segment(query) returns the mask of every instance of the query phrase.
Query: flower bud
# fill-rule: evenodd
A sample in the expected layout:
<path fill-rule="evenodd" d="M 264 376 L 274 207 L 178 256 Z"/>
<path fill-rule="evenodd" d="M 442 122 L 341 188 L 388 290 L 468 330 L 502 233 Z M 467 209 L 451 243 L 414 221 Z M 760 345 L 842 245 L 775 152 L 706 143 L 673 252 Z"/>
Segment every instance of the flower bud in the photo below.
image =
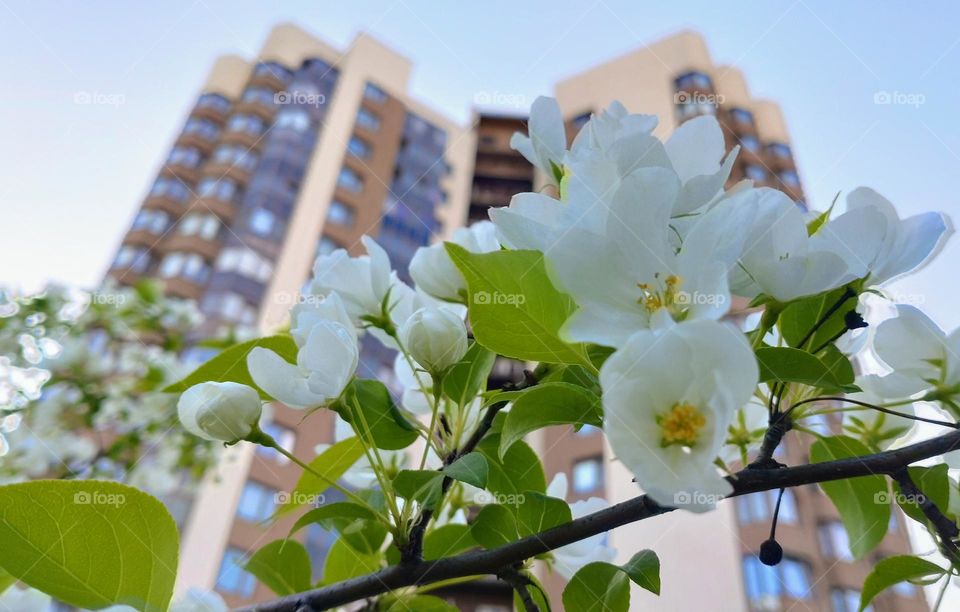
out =
<path fill-rule="evenodd" d="M 463 320 L 449 309 L 426 307 L 415 311 L 400 328 L 399 335 L 401 341 L 415 361 L 431 374 L 441 374 L 463 358 L 468 348 L 467 334 Z"/>
<path fill-rule="evenodd" d="M 191 387 L 180 396 L 178 403 L 179 420 L 188 431 L 202 438 L 233 443 L 243 439 L 250 435 L 259 422 L 262 408 L 262 404 L 257 391 L 249 386 L 232 382 L 204 382 Z"/>

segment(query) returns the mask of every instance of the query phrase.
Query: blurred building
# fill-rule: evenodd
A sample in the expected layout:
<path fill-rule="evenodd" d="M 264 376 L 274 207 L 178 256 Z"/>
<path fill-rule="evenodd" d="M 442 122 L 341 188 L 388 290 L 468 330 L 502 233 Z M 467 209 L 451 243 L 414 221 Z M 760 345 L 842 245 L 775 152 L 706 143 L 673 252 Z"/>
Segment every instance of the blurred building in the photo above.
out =
<path fill-rule="evenodd" d="M 444 237 L 463 222 L 486 219 L 488 207 L 506 205 L 514 193 L 534 190 L 539 182 L 531 166 L 508 145 L 512 133 L 525 130 L 525 117 L 486 110 L 476 113 L 471 129 L 458 125 L 410 98 L 406 91 L 412 63 L 368 36 L 360 35 L 345 52 L 337 50 L 293 25 L 274 27 L 255 60 L 229 56 L 217 60 L 118 251 L 108 276 L 125 285 L 144 277 L 162 277 L 170 294 L 196 300 L 208 318 L 195 339 L 205 338 L 236 326 L 271 332 L 284 325 L 317 255 L 341 247 L 359 255 L 363 233 L 377 237 L 405 281 L 410 258 L 418 247 Z M 844 532 L 828 499 L 814 487 L 801 487 L 786 495 L 777 532 L 787 557 L 775 570 L 759 565 L 754 553 L 768 532 L 772 498 L 760 494 L 721 504 L 717 511 L 703 515 L 676 513 L 616 530 L 609 536 L 624 561 L 639 549 L 654 548 L 662 560 L 663 594 L 659 599 L 634 588 L 634 607 L 662 610 L 720 609 L 731 610 L 855 610 L 868 561 L 851 562 Z M 718 116 L 729 148 L 742 147 L 730 183 L 744 178 L 782 190 L 801 204 L 804 198 L 784 119 L 776 103 L 752 98 L 738 69 L 714 65 L 701 36 L 685 31 L 557 83 L 555 91 L 572 136 L 591 114 L 620 99 L 630 111 L 659 115 L 658 135 L 663 138 L 686 119 L 707 113 Z M 236 565 L 246 554 L 288 534 L 289 519 L 266 529 L 261 523 L 273 513 L 277 496 L 292 489 L 301 471 L 278 454 L 241 444 L 228 449 L 222 467 L 202 487 L 180 521 L 183 537 L 178 593 L 191 586 L 218 589 L 232 606 L 270 599 L 274 595 Z M 550 478 L 561 471 L 569 477 L 571 501 L 600 495 L 615 503 L 639 493 L 596 430 L 555 428 L 538 433 L 533 441 Z M 333 441 L 332 419 L 317 414 L 301 427 L 302 412 L 276 405 L 269 433 L 298 456 L 312 457 L 316 445 Z M 511 608 L 509 588 L 486 581 L 443 593 L 462 608 L 498 612 Z M 873 608 L 879 612 L 926 610 L 921 590 L 908 586 L 879 596 Z M 374 342 L 366 342 L 358 375 L 391 380 L 392 355 Z M 317 526 L 299 532 L 319 572 L 333 537 Z M 878 554 L 901 554 L 910 550 L 899 515 Z M 502 359 L 491 376 L 495 385 L 520 378 L 520 364 Z M 806 462 L 806 449 L 788 435 L 785 462 Z M 184 356 L 197 364 L 211 355 L 210 349 L 195 345 Z M 559 600 L 561 580 L 548 576 L 546 583 Z"/>

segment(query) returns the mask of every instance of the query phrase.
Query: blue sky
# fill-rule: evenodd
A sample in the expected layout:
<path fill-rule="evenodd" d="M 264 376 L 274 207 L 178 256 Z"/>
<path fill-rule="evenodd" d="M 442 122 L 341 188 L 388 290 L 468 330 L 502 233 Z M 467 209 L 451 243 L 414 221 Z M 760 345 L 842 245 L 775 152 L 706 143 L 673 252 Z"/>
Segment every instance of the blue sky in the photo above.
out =
<path fill-rule="evenodd" d="M 478 94 L 493 92 L 528 101 L 549 91 L 556 80 L 686 27 L 704 33 L 715 60 L 742 68 L 755 94 L 781 102 L 793 135 L 796 158 L 812 205 L 824 207 L 836 192 L 868 184 L 886 195 L 906 213 L 934 208 L 960 216 L 956 183 L 960 161 L 960 123 L 955 120 L 960 69 L 960 11 L 955 3 L 905 3 L 786 1 L 643 3 L 618 0 L 442 2 L 407 0 L 261 3 L 202 0 L 157 3 L 0 1 L 0 72 L 6 80 L 0 91 L 0 199 L 4 253 L 0 281 L 32 289 L 51 279 L 88 286 L 98 281 L 215 57 L 224 53 L 255 54 L 272 24 L 289 20 L 344 48 L 358 31 L 366 29 L 414 61 L 413 93 L 463 121 Z M 960 249 L 953 243 L 935 264 L 899 286 L 949 330 L 960 324 L 956 290 L 942 280 L 955 277 Z M 878 91 L 893 94 L 900 104 L 875 104 Z M 76 104 L 77 93 L 94 95 L 102 104 Z"/>

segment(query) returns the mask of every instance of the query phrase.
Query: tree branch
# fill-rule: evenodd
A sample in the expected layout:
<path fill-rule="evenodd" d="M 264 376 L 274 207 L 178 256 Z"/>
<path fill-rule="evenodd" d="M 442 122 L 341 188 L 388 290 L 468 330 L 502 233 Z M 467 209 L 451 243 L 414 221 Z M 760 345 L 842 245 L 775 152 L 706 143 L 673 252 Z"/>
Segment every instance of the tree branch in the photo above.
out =
<path fill-rule="evenodd" d="M 644 494 L 564 524 L 493 549 L 472 551 L 446 558 L 392 566 L 374 573 L 302 593 L 285 597 L 245 609 L 267 612 L 295 612 L 301 609 L 323 610 L 404 587 L 428 584 L 450 579 L 483 574 L 495 575 L 504 568 L 558 548 L 618 527 L 672 511 L 673 508 L 659 506 Z M 728 478 L 734 489 L 731 497 L 769 490 L 878 474 L 893 475 L 912 463 L 960 448 L 960 431 L 953 432 L 899 449 L 861 457 L 855 457 L 808 465 L 770 469 L 747 468 Z"/>
<path fill-rule="evenodd" d="M 906 467 L 904 467 L 891 474 L 899 485 L 902 494 L 914 500 L 924 515 L 930 522 L 940 538 L 940 548 L 944 555 L 953 563 L 960 563 L 960 552 L 956 540 L 960 534 L 957 525 L 938 508 L 929 497 L 923 494 L 913 481 Z"/>

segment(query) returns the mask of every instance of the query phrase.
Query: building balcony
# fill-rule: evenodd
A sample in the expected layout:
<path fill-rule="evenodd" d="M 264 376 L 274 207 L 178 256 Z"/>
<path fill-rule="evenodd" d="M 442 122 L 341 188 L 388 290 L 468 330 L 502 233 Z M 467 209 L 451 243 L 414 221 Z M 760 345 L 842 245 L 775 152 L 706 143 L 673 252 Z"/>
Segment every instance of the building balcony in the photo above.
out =
<path fill-rule="evenodd" d="M 209 240 L 196 235 L 186 235 L 178 233 L 171 233 L 166 236 L 163 241 L 162 249 L 164 253 L 177 251 L 181 252 L 196 253 L 202 256 L 208 261 L 213 261 L 219 253 L 222 245 L 220 240 L 215 238 Z"/>
<path fill-rule="evenodd" d="M 164 279 L 164 284 L 165 293 L 169 296 L 184 299 L 199 300 L 203 293 L 204 289 L 204 285 L 181 277 L 170 278 Z"/>
<path fill-rule="evenodd" d="M 488 189 L 475 187 L 471 193 L 471 204 L 476 204 L 490 206 L 503 206 L 508 205 L 511 199 L 516 194 L 508 190 L 498 189 Z"/>
<path fill-rule="evenodd" d="M 229 178 L 237 183 L 241 187 L 246 186 L 250 178 L 251 170 L 246 169 L 234 164 L 215 161 L 209 161 L 204 168 L 204 175 L 208 177 L 213 177 L 219 179 Z"/>
<path fill-rule="evenodd" d="M 222 110 L 212 106 L 195 106 L 191 112 L 191 116 L 199 119 L 208 120 L 218 125 L 222 126 L 230 113 L 230 109 Z"/>
<path fill-rule="evenodd" d="M 163 234 L 156 234 L 148 230 L 142 229 L 135 229 L 128 232 L 123 239 L 122 244 L 127 245 L 144 247 L 151 250 L 161 239 Z"/>
<path fill-rule="evenodd" d="M 260 145 L 264 138 L 264 134 L 253 134 L 242 131 L 224 131 L 220 140 L 221 144 L 228 144 L 240 146 L 251 151 L 257 151 L 260 147 Z"/>
<path fill-rule="evenodd" d="M 236 212 L 236 208 L 232 201 L 226 201 L 211 197 L 201 197 L 194 199 L 186 209 L 185 214 L 194 212 L 201 213 L 211 213 L 217 216 L 223 224 L 228 226 L 233 222 Z"/>
<path fill-rule="evenodd" d="M 271 121 L 275 113 L 275 105 L 262 102 L 263 101 L 246 101 L 240 100 L 235 105 L 234 112 L 238 113 L 251 114 L 257 116 L 267 122 Z"/>
<path fill-rule="evenodd" d="M 208 138 L 196 133 L 182 133 L 176 142 L 175 146 L 198 149 L 204 156 L 209 155 L 215 147 L 217 143 L 216 137 L 212 138 Z"/>
<path fill-rule="evenodd" d="M 147 209 L 160 210 L 168 213 L 174 217 L 179 217 L 185 210 L 187 206 L 185 201 L 176 199 L 165 195 L 154 196 L 149 194 L 144 201 L 142 207 Z"/>
<path fill-rule="evenodd" d="M 196 166 L 188 166 L 180 164 L 164 164 L 160 172 L 160 176 L 171 176 L 176 178 L 188 185 L 195 185 L 200 177 L 200 169 Z"/>
<path fill-rule="evenodd" d="M 286 81 L 268 70 L 256 71 L 250 78 L 248 87 L 261 87 L 270 89 L 275 92 L 285 90 L 287 86 Z"/>

